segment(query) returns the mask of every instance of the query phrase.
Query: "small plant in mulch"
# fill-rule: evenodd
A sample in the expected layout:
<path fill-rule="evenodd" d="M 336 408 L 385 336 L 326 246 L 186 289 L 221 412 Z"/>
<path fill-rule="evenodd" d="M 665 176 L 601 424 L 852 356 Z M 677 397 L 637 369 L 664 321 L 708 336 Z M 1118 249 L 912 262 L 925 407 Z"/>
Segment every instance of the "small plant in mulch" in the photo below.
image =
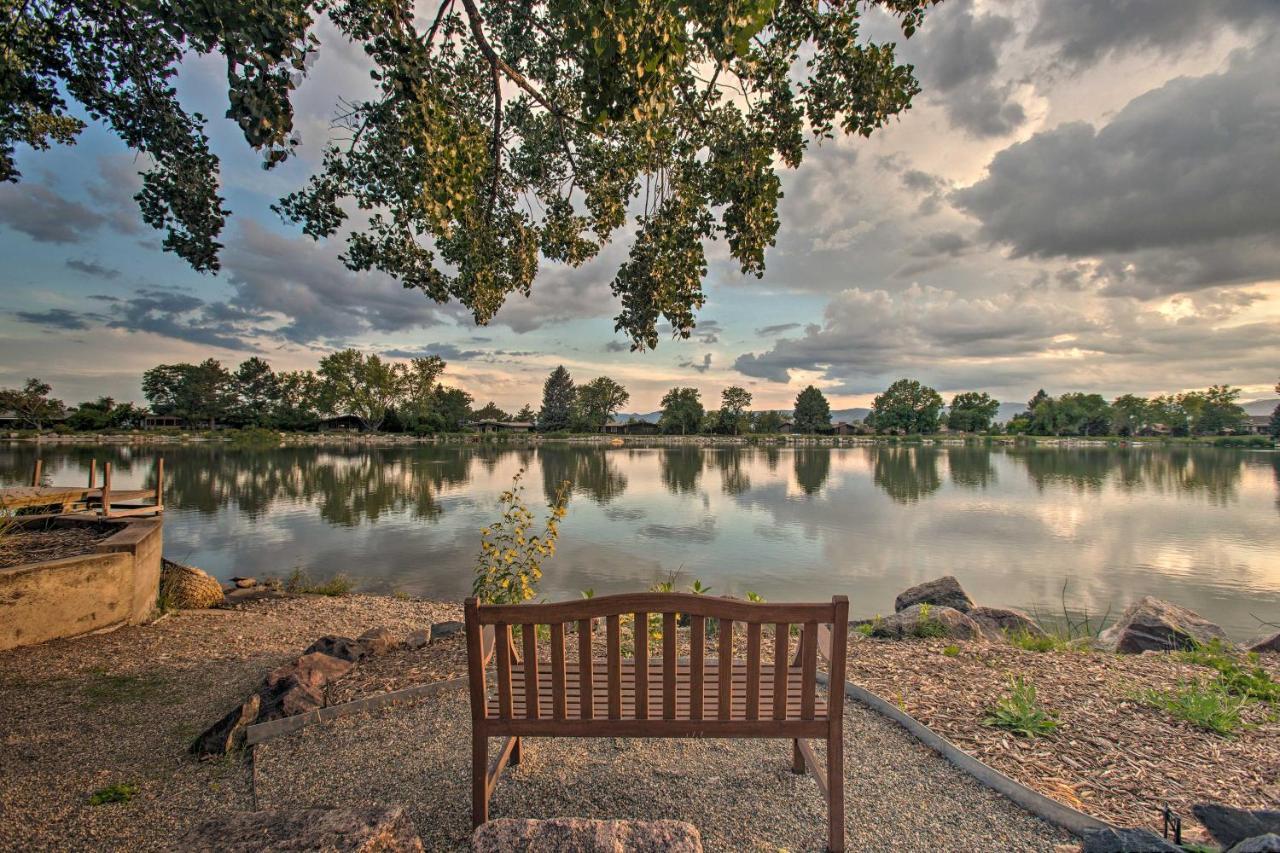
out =
<path fill-rule="evenodd" d="M 1242 656 L 1225 646 L 1220 640 L 1215 638 L 1206 644 L 1199 644 L 1193 649 L 1178 653 L 1179 658 L 1187 662 L 1216 670 L 1218 683 L 1226 693 L 1246 700 L 1264 702 L 1273 704 L 1280 703 L 1280 686 L 1265 669 L 1258 665 L 1258 656 L 1255 652 Z"/>
<path fill-rule="evenodd" d="M 949 657 L 958 657 L 961 651 L 958 645 L 953 643 L 945 647 L 942 651 L 942 655 Z"/>
<path fill-rule="evenodd" d="M 116 783 L 96 790 L 89 796 L 89 805 L 96 806 L 117 803 L 125 803 L 129 801 L 138 793 L 139 789 L 137 785 L 126 783 Z"/>
<path fill-rule="evenodd" d="M 1035 737 L 1049 734 L 1056 730 L 1058 726 L 1055 713 L 1047 710 L 1038 703 L 1036 686 L 1017 675 L 1011 681 L 1010 694 L 993 704 L 982 721 L 984 725 L 1003 729 L 1021 737 Z"/>
<path fill-rule="evenodd" d="M 912 636 L 925 639 L 946 637 L 947 633 L 947 627 L 931 615 L 931 605 L 923 602 L 920 607 L 918 620 L 912 629 Z"/>
<path fill-rule="evenodd" d="M 1139 697 L 1143 703 L 1164 711 L 1199 728 L 1224 736 L 1231 736 L 1242 726 L 1241 711 L 1248 700 L 1233 696 L 1225 690 L 1220 682 L 1184 682 L 1176 689 L 1168 691 L 1147 690 Z"/>

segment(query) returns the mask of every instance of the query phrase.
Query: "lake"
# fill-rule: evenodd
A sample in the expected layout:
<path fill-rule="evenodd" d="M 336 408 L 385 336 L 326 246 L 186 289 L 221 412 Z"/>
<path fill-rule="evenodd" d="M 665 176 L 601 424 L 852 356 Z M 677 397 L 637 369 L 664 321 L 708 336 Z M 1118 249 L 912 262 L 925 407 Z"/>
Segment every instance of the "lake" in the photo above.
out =
<path fill-rule="evenodd" d="M 59 446 L 40 449 L 48 483 L 82 483 L 91 459 L 114 462 L 117 488 L 141 486 L 161 453 L 167 468 L 166 555 L 217 575 L 282 576 L 299 567 L 318 579 L 345 572 L 363 589 L 459 600 L 469 591 L 481 527 L 497 515 L 497 497 L 523 467 L 528 505 L 538 514 L 563 478 L 574 484 L 557 556 L 546 565 L 541 591 L 548 599 L 642 589 L 677 572 L 682 587 L 697 579 L 719 594 L 757 593 L 772 601 L 824 599 L 835 593 L 848 594 L 855 617 L 892 612 L 895 593 L 917 581 L 954 573 L 978 603 L 1019 607 L 1046 617 L 1087 612 L 1097 617 L 1147 593 L 1189 606 L 1242 639 L 1259 632 L 1257 617 L 1280 622 L 1280 454 L 1209 448 L 1017 448 L 969 446 L 745 447 L 609 447 L 547 443 L 540 446 L 479 445 L 354 446 L 240 449 L 223 446 Z M 38 449 L 30 444 L 0 445 L 0 480 L 9 485 L 27 480 Z"/>

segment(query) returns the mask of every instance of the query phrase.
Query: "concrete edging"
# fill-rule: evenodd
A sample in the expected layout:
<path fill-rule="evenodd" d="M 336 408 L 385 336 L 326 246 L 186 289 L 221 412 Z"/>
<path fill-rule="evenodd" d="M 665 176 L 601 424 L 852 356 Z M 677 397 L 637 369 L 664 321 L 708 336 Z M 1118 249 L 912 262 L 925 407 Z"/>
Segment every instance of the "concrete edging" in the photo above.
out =
<path fill-rule="evenodd" d="M 951 764 L 1038 817 L 1079 837 L 1087 830 L 1114 829 L 1112 825 L 1043 795 L 1018 782 L 1001 772 L 987 765 L 936 733 L 901 709 L 872 692 L 846 681 L 845 686 L 846 696 L 896 722 L 922 743 L 939 754 Z M 819 682 L 827 686 L 828 680 L 824 674 L 818 673 Z"/>

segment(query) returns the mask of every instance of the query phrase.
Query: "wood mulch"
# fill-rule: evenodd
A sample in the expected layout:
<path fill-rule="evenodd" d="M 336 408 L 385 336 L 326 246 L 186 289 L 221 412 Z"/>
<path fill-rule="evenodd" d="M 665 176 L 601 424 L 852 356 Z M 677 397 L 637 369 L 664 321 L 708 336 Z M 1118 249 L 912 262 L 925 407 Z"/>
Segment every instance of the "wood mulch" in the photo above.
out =
<path fill-rule="evenodd" d="M 94 546 L 120 529 L 107 525 L 84 525 L 80 526 L 29 530 L 16 529 L 6 530 L 0 537 L 0 568 L 13 566 L 25 563 L 42 562 L 82 554 L 90 550 Z"/>
<path fill-rule="evenodd" d="M 975 757 L 1041 793 L 1116 825 L 1161 828 L 1160 811 L 1166 802 L 1182 817 L 1192 836 L 1200 830 L 1190 812 L 1194 802 L 1212 801 L 1252 809 L 1280 807 L 1280 709 L 1250 702 L 1241 714 L 1247 726 L 1229 738 L 1198 729 L 1138 700 L 1146 689 L 1172 690 L 1191 680 L 1207 681 L 1215 673 L 1170 654 L 1123 655 L 1061 651 L 1038 653 L 992 643 L 927 640 L 884 642 L 856 639 L 850 643 L 847 678 L 891 702 Z M 981 723 L 988 708 L 1007 693 L 1014 674 L 1035 685 L 1041 705 L 1057 714 L 1059 729 L 1048 735 L 1027 740 Z M 1280 659 L 1264 655 L 1263 667 L 1280 679 Z M 959 646 L 958 655 L 942 654 L 947 645 Z"/>

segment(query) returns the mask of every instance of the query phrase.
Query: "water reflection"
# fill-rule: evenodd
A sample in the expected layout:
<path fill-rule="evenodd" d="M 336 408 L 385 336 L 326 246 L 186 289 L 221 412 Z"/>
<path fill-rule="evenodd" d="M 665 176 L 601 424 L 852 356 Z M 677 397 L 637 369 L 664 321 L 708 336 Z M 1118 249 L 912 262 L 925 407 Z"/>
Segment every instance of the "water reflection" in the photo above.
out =
<path fill-rule="evenodd" d="M 883 612 L 902 587 L 938 574 L 955 573 L 984 602 L 1057 611 L 1064 582 L 1072 602 L 1097 613 L 1148 592 L 1186 604 L 1245 636 L 1255 628 L 1252 612 L 1280 620 L 1280 455 L 1211 448 L 1028 448 L 880 445 L 835 450 L 813 447 L 576 446 L 548 443 L 518 447 L 499 445 L 237 449 L 210 445 L 58 447 L 0 445 L 0 482 L 24 483 L 39 452 L 48 483 L 81 483 L 91 460 L 113 462 L 121 489 L 145 484 L 160 453 L 167 459 L 166 549 L 220 574 L 285 573 L 298 564 L 319 577 L 341 570 L 368 579 L 370 587 L 452 597 L 466 593 L 477 544 L 476 531 L 492 518 L 498 496 L 518 469 L 526 468 L 530 508 L 550 499 L 561 480 L 573 481 L 569 520 L 543 590 L 548 597 L 634 588 L 675 570 L 734 595 L 749 590 L 780 600 L 849 593 L 860 616 Z"/>

